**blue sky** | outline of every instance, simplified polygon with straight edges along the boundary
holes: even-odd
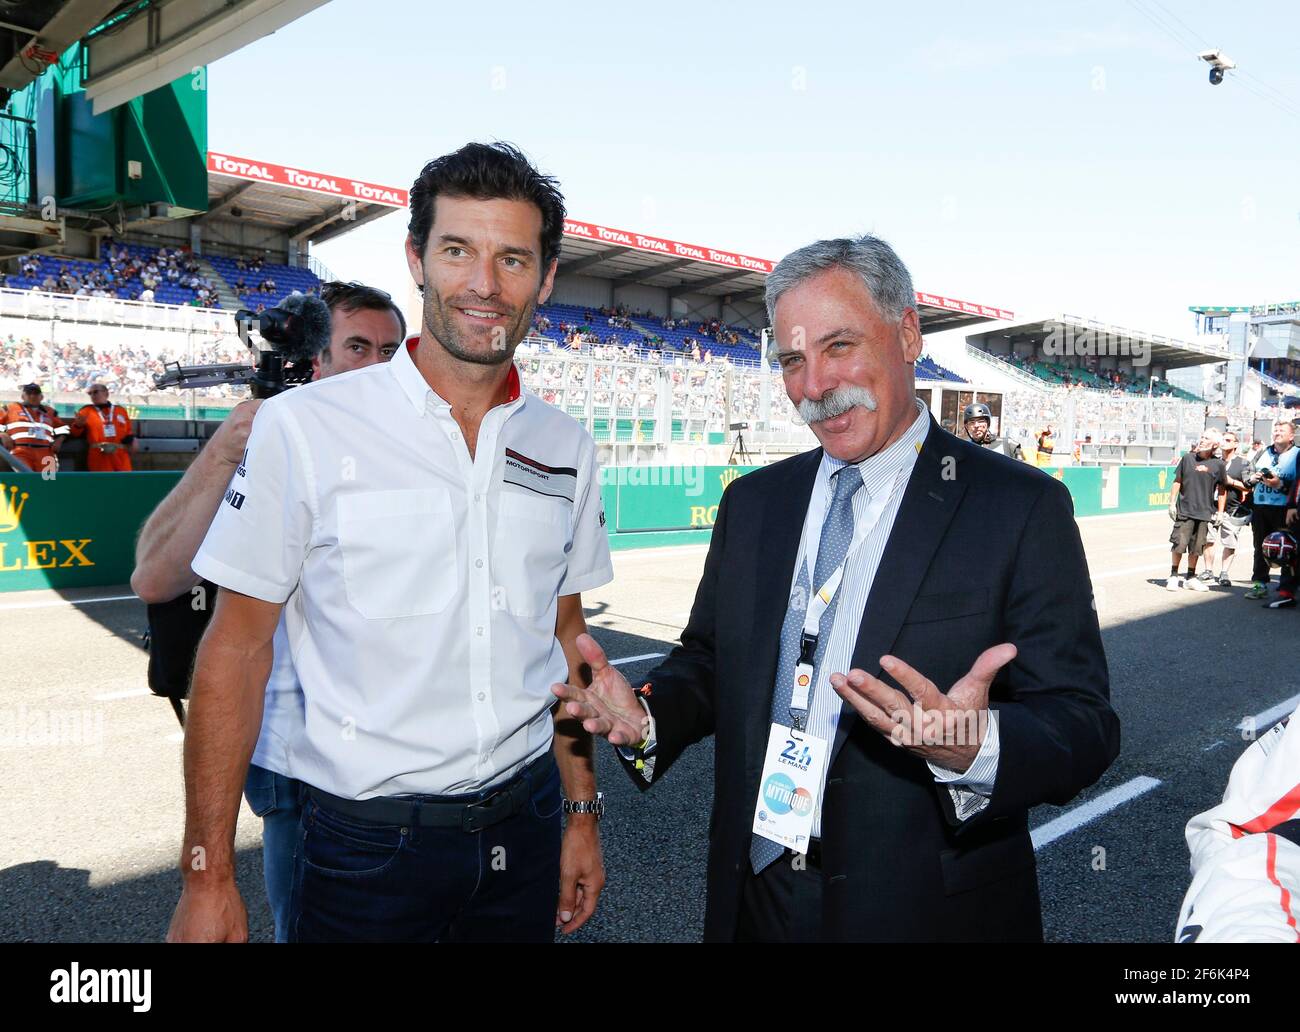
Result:
[[[471,139],[510,139],[561,181],[572,217],[772,259],[817,237],[872,231],[890,240],[911,268],[918,289],[1005,307],[1027,317],[1062,311],[1179,335],[1193,332],[1187,305],[1300,299],[1300,71],[1293,57],[1300,13],[1295,4],[1104,0],[1082,3],[656,3],[616,7],[605,3],[457,5],[399,0],[335,0],[276,33],[214,64],[209,71],[209,145],[214,150],[406,187],[424,162]],[[318,250],[333,271],[407,296],[403,217],[396,213]],[[1234,57],[1243,74],[1213,88],[1193,54],[1203,40]]]

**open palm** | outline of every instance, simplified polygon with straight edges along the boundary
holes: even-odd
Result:
[[[591,687],[568,684],[552,684],[552,693],[563,702],[566,713],[581,720],[585,731],[606,738],[614,745],[629,746],[643,741],[646,714],[626,678],[610,664],[604,651],[590,634],[583,633],[576,638],[577,648],[591,670]]]

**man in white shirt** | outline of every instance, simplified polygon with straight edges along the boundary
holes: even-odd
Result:
[[[551,682],[583,672],[575,640],[585,630],[579,593],[613,577],[600,505],[594,442],[577,423],[522,390],[511,357],[553,281],[565,211],[556,185],[507,144],[471,144],[426,166],[412,189],[408,264],[424,295],[423,332],[389,362],[311,384],[265,402],[252,429],[243,476],[234,478],[193,567],[224,588],[196,663],[186,741],[187,819],[182,864],[185,883],[170,939],[241,939],[247,930],[233,874],[233,831],[242,775],[252,748],[280,610],[305,702],[303,729],[289,749],[295,775],[309,787],[295,862],[289,940],[393,941],[546,940],[587,920],[604,882],[596,824],[599,812],[589,738],[572,720],[553,722]],[[561,844],[561,780],[571,815]]]

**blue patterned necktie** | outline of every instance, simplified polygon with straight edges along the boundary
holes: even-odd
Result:
[[[846,465],[834,475],[834,492],[822,526],[813,581],[820,588],[845,559],[854,534],[853,496],[862,485],[861,470],[855,465]],[[805,562],[800,565],[799,575],[783,623],[775,689],[772,700],[771,721],[783,725],[790,723],[794,672],[799,656],[806,608],[812,592]],[[813,687],[817,685],[820,668],[834,621],[841,593],[838,591],[819,621],[818,630],[819,638],[814,657]],[[752,838],[750,856],[754,872],[759,873],[782,854],[783,846],[755,834]]]

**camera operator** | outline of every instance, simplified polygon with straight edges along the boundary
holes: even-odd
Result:
[[[164,603],[176,599],[188,610],[188,600],[178,598],[201,584],[190,565],[229,486],[242,474],[242,457],[260,400],[247,400],[236,406],[176,486],[148,519],[138,539],[132,588],[145,603]],[[284,635],[283,620],[276,634],[273,664],[265,695],[262,728],[245,784],[245,797],[254,813],[263,819],[263,859],[267,896],[274,915],[277,941],[285,941],[294,845],[300,812],[299,787],[289,771],[287,741],[302,713],[301,695]],[[322,286],[321,299],[331,311],[329,345],[312,357],[313,380],[388,361],[405,337],[405,319],[388,294],[362,284],[333,281]],[[211,611],[212,585],[203,585],[199,609],[204,626]],[[181,677],[187,678],[194,657],[187,655]],[[200,625],[190,636],[196,646]]]
[[[1214,573],[1216,550],[1219,556],[1219,570],[1217,582],[1220,586],[1231,587],[1229,569],[1238,544],[1239,532],[1251,522],[1250,494],[1251,489],[1246,482],[1253,472],[1253,467],[1248,459],[1238,453],[1239,439],[1237,432],[1230,429],[1223,433],[1220,455],[1225,465],[1226,483],[1218,489],[1226,495],[1222,517],[1210,530],[1205,569],[1201,575],[1208,583],[1216,581]]]
[[[1272,434],[1273,444],[1259,454],[1255,461],[1258,478],[1252,485],[1252,524],[1254,547],[1253,585],[1245,597],[1252,599],[1267,599],[1270,580],[1270,565],[1262,550],[1263,541],[1271,532],[1285,528],[1287,501],[1296,480],[1297,450],[1294,445],[1295,428],[1291,422],[1280,421],[1274,424]],[[1266,608],[1289,608],[1295,605],[1295,571],[1282,566],[1280,573],[1277,597],[1266,604]]]

